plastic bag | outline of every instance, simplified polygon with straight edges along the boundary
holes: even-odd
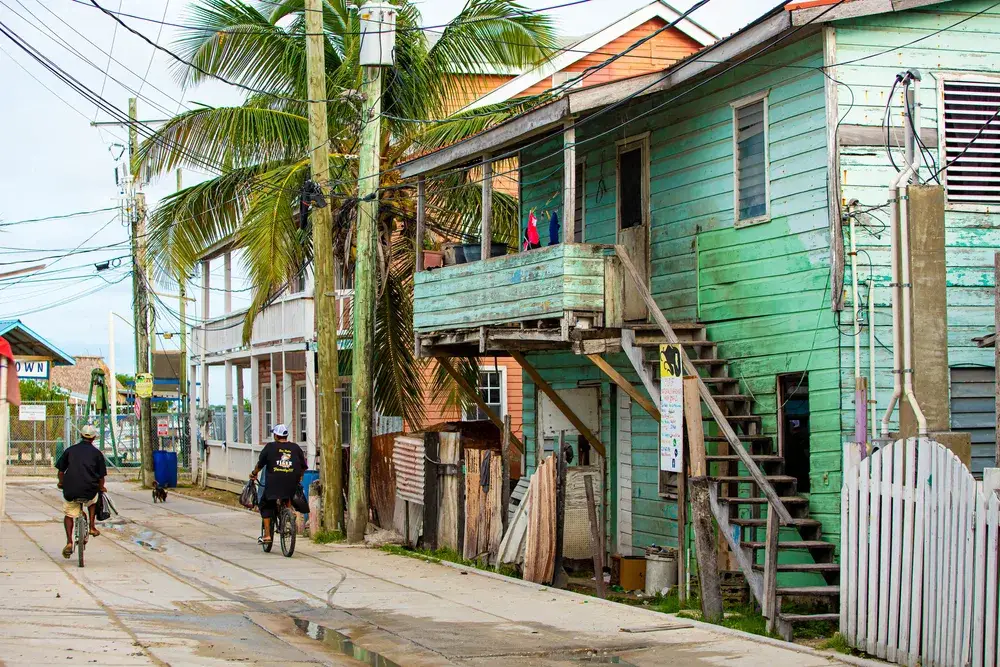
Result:
[[[245,484],[240,494],[239,499],[240,504],[247,509],[254,509],[258,504],[258,486],[256,480],[250,479]]]
[[[96,508],[96,521],[106,521],[110,519],[113,511],[117,515],[117,511],[107,494],[102,491],[99,495]]]
[[[309,513],[309,505],[302,488],[301,484],[296,490],[291,500],[291,505],[295,511],[304,514]]]

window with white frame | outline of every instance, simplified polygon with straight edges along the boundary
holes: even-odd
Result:
[[[503,416],[505,407],[504,402],[505,394],[503,376],[501,369],[481,370],[479,374],[479,384],[478,388],[480,396],[485,404],[498,416]],[[466,406],[464,417],[465,421],[484,420],[490,419],[483,409],[477,404]]]
[[[298,443],[304,443],[307,441],[307,393],[305,384],[299,384],[296,389],[297,417]]]
[[[948,203],[976,206],[997,205],[1000,201],[1000,78],[963,78],[943,80],[942,110],[944,121],[944,129],[941,155],[947,168],[943,173]]]
[[[735,219],[737,226],[766,221],[769,216],[768,111],[767,97],[765,93],[733,103],[734,147],[734,189]]]
[[[271,386],[265,386],[261,388],[261,395],[264,439],[270,439],[274,424],[273,417],[273,408]]]

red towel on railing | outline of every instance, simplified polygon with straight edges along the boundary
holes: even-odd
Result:
[[[6,400],[11,404],[16,406],[20,405],[21,400],[20,398],[19,385],[14,357],[10,345],[4,338],[0,337],[0,357],[6,358],[8,362],[7,367],[7,391]]]

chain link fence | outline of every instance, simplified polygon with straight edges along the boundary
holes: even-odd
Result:
[[[72,407],[65,401],[26,401],[20,407],[10,406],[8,470],[11,474],[55,474],[54,463],[67,442],[74,436],[73,432]]]

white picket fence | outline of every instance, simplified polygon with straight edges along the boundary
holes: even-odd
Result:
[[[984,492],[960,460],[942,444],[926,439],[910,439],[885,446],[860,463],[851,463],[849,455],[845,459],[842,499],[841,582],[841,632],[851,646],[895,663],[931,667],[996,667],[1000,658],[998,600],[998,535],[1000,531],[1000,499],[995,491]]]

